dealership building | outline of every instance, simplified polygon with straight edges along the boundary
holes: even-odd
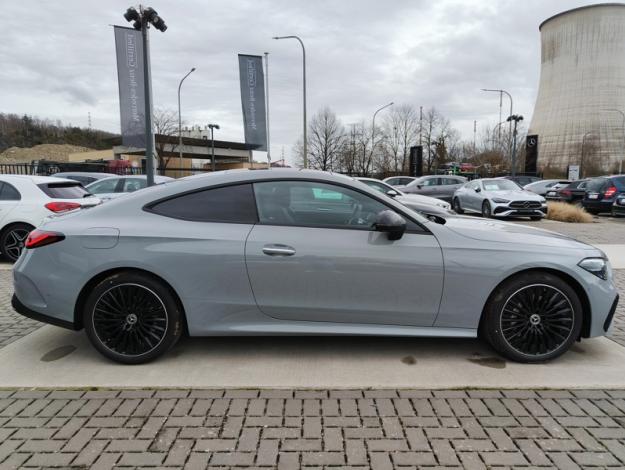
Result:
[[[564,173],[569,165],[579,165],[583,176],[618,171],[625,154],[625,4],[615,3],[603,3],[565,11],[545,20],[539,27],[541,39],[541,69],[538,95],[528,135],[538,135],[538,170],[553,174]]]

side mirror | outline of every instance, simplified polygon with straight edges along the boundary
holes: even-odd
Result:
[[[400,194],[396,191],[391,189],[392,190],[389,190],[385,193],[390,197],[395,197],[399,195]]]
[[[388,239],[391,240],[400,240],[406,229],[406,221],[397,213],[391,210],[385,210],[378,213],[373,225],[376,231],[387,233]]]
[[[478,188],[475,188],[475,192],[477,193],[481,192],[481,188],[480,187],[476,187]]]
[[[422,189],[422,185],[421,184],[417,184],[416,186],[418,189]]]

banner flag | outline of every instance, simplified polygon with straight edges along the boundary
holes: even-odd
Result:
[[[143,47],[141,31],[129,28],[114,26],[116,49],[119,90],[122,143],[126,147],[146,148],[145,126],[145,96],[143,62]]]
[[[239,64],[241,95],[245,135],[245,143],[258,146],[253,150],[267,151],[266,120],[264,81],[262,56],[258,56],[238,54]]]

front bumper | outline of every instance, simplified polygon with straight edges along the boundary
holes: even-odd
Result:
[[[544,204],[539,207],[535,208],[518,208],[510,207],[509,204],[495,204],[492,210],[492,215],[496,217],[508,217],[512,216],[531,217],[544,217],[547,213],[547,206],[548,205]]]
[[[31,319],[72,330],[80,330],[73,322],[70,322],[44,314],[35,311],[25,306],[18,298],[16,294],[13,294],[11,301],[12,306],[15,311],[20,314]]]

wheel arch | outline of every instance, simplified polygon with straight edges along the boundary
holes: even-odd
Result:
[[[169,282],[160,276],[150,271],[144,269],[131,267],[117,267],[100,272],[91,278],[82,288],[78,295],[74,309],[74,323],[77,329],[83,329],[83,317],[81,313],[88,297],[92,289],[100,282],[104,279],[112,275],[124,272],[133,272],[147,275],[161,282],[167,287],[177,303],[182,315],[184,327],[184,332],[188,334],[186,315],[183,302],[176,291]]]
[[[592,314],[590,302],[587,293],[581,284],[572,276],[562,271],[551,268],[528,268],[511,274],[499,282],[492,290],[483,306],[481,313],[478,329],[481,333],[485,316],[485,312],[488,305],[502,284],[515,277],[532,272],[547,273],[558,277],[571,286],[579,297],[582,307],[582,325],[580,337],[588,337],[590,333]]]

